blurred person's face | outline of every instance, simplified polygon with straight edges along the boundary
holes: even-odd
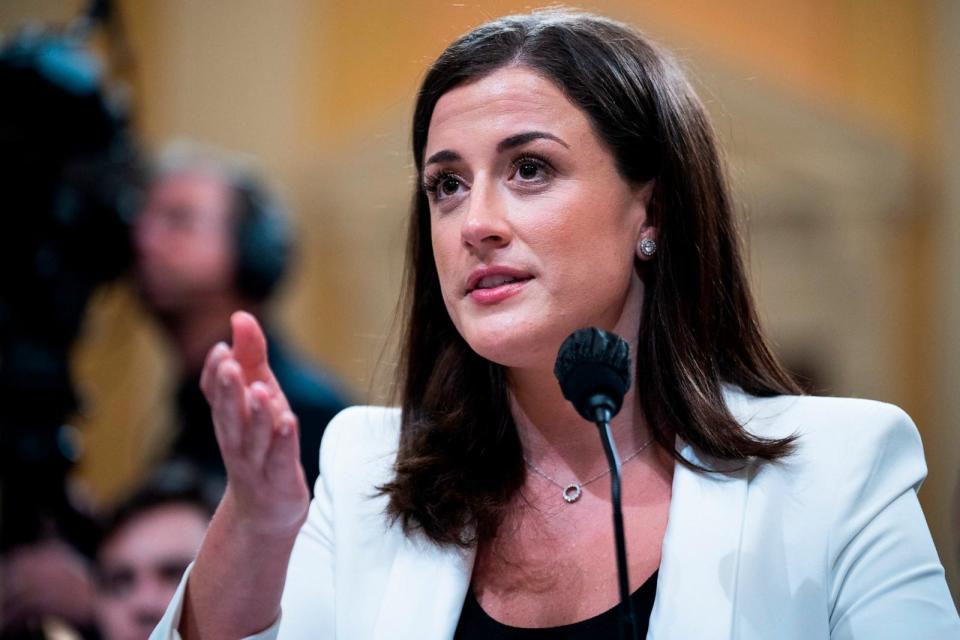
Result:
[[[643,286],[634,267],[636,244],[648,226],[646,208],[652,185],[633,186],[620,176],[613,156],[595,132],[586,115],[570,101],[556,85],[523,66],[505,68],[451,90],[439,99],[432,115],[425,151],[424,184],[429,196],[432,246],[445,306],[460,334],[477,354],[508,367],[552,367],[561,342],[572,330],[593,325],[628,336],[638,335]]]
[[[153,184],[148,193],[145,205],[134,225],[134,241],[137,257],[137,275],[139,288],[147,303],[158,313],[179,313],[202,303],[210,296],[231,292],[234,286],[235,262],[231,190],[216,176],[185,172],[165,176]]]
[[[194,558],[204,535],[209,519],[193,505],[161,505],[136,516],[115,532],[102,547],[98,556],[98,590],[96,604],[96,615],[100,632],[105,640],[142,640],[147,638],[162,616],[176,589],[186,567]]]

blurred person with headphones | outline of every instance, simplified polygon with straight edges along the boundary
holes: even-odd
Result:
[[[288,269],[293,247],[293,235],[286,215],[259,175],[240,159],[194,143],[180,141],[171,144],[160,153],[155,164],[142,209],[133,226],[137,286],[143,302],[169,339],[180,365],[180,384],[176,397],[178,426],[169,457],[190,461],[209,471],[225,472],[215,438],[209,407],[199,388],[199,377],[207,351],[217,342],[230,337],[230,314],[239,307],[259,316]],[[346,405],[345,393],[330,375],[291,352],[272,329],[266,332],[270,366],[287,394],[291,407],[300,422],[301,460],[310,487],[319,474],[317,453],[324,428],[330,419]]]

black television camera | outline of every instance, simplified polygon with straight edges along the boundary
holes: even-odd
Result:
[[[107,3],[93,2],[88,12],[64,30],[25,29],[0,46],[0,278],[0,550],[37,537],[53,523],[66,530],[77,515],[66,495],[65,479],[74,459],[71,431],[64,423],[79,406],[70,371],[70,353],[90,296],[98,286],[124,273],[131,260],[129,223],[137,205],[139,165],[137,149],[129,131],[125,109],[108,98],[97,59],[86,50],[89,32],[106,14]]]

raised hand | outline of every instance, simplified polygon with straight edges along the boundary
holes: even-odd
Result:
[[[266,628],[278,617],[288,561],[299,529],[306,517],[310,497],[300,462],[297,420],[268,365],[265,337],[252,315],[239,311],[232,316],[233,345],[217,344],[209,353],[201,377],[201,386],[211,406],[215,431],[228,476],[227,489],[208,530],[188,581],[178,630],[184,640],[219,640],[245,637]]]
[[[264,533],[286,531],[300,527],[305,517],[310,494],[300,462],[297,421],[267,362],[266,340],[254,316],[244,312],[235,312],[231,318],[233,336],[232,347],[220,342],[208,354],[201,377],[201,387],[211,407],[216,436],[228,475],[226,500],[232,500],[236,515],[243,519],[245,527]]]

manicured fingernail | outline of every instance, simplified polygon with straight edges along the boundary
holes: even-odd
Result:
[[[284,419],[280,421],[279,430],[280,435],[285,437],[289,435],[291,431],[291,426],[288,420]]]
[[[259,412],[261,408],[261,404],[259,399],[254,394],[250,394],[250,404],[251,410],[255,412]]]
[[[229,377],[225,374],[223,374],[219,376],[219,381],[221,385],[221,386],[225,387],[229,386],[230,382]]]

